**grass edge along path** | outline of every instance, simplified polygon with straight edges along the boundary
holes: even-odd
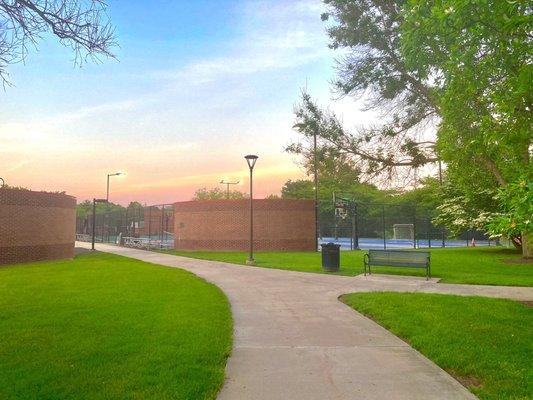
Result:
[[[5,399],[154,399],[214,399],[223,384],[225,365],[232,348],[232,318],[228,300],[220,289],[187,271],[158,265],[106,253],[84,253],[71,260],[12,265],[0,267],[0,398]]]
[[[431,251],[431,262],[432,276],[438,278],[444,283],[454,283],[511,286],[533,286],[533,263],[523,263],[519,252],[509,248],[484,247],[468,248],[444,248],[420,249],[420,251]],[[327,273],[321,267],[321,254],[317,252],[268,252],[258,251],[253,254],[258,267],[317,273]],[[247,257],[247,252],[217,251],[191,251],[167,250],[166,253],[187,257],[218,261],[244,265]],[[363,256],[366,251],[341,251],[341,270],[335,274],[353,276],[363,273]],[[372,269],[373,274],[384,274],[424,276],[425,271],[420,269],[405,268],[377,267]]]
[[[472,296],[468,297],[436,294],[375,292],[373,293],[354,293],[341,296],[340,300],[364,315],[370,318],[404,340],[414,348],[452,375],[481,399],[533,399],[533,370],[530,363],[533,358],[533,308],[515,301]]]

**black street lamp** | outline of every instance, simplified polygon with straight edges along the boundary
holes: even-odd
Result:
[[[96,203],[106,203],[109,201],[106,199],[99,199],[93,198],[93,203],[92,222],[92,235],[91,246],[91,250],[95,250],[95,238],[96,212]]]
[[[226,186],[226,199],[229,199],[230,197],[230,185],[235,185],[240,183],[240,181],[228,181],[223,179],[223,180],[220,181],[220,184],[225,184]]]
[[[313,137],[313,167],[314,189],[314,199],[315,233],[315,248],[318,252],[318,245],[320,230],[319,226],[318,213],[318,178],[317,155],[317,134],[315,129]]]
[[[5,186],[5,182],[3,178],[0,177],[1,182],[2,180],[2,185],[0,187],[4,187]]]
[[[121,172],[115,172],[117,173],[107,174],[107,191],[106,200],[109,201],[109,185],[110,177],[112,176],[116,176],[123,175],[123,173]]]
[[[249,167],[250,175],[250,224],[249,252],[248,258],[246,261],[246,265],[256,265],[253,256],[253,169],[258,158],[258,155],[247,155],[243,158],[245,158]]]

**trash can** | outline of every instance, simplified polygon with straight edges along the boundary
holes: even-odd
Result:
[[[323,269],[330,272],[334,272],[339,271],[340,267],[340,245],[333,243],[321,244],[322,261],[322,265]]]

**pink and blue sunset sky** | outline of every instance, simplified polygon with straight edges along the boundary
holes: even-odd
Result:
[[[25,65],[12,65],[9,71],[14,85],[0,94],[0,175],[9,184],[38,190],[65,191],[81,200],[105,195],[106,173],[125,171],[127,176],[111,178],[111,201],[125,204],[133,200],[151,204],[190,199],[196,189],[202,187],[216,187],[221,178],[241,179],[243,192],[247,187],[247,167],[243,157],[247,152],[260,155],[255,172],[257,198],[279,191],[285,180],[303,178],[303,172],[283,149],[296,135],[291,128],[294,121],[293,106],[298,100],[300,89],[307,85],[308,91],[322,103],[340,112],[348,123],[362,123],[368,116],[359,112],[357,104],[350,98],[332,102],[330,82],[334,75],[334,58],[341,55],[328,49],[325,25],[319,17],[324,10],[320,1],[273,1],[109,1],[109,12],[120,46],[116,51],[119,61],[107,60],[100,64],[86,64],[81,68],[73,66],[71,52],[49,36],[40,43],[38,51],[30,49]]]

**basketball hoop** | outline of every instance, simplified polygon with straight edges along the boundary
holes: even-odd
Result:
[[[348,217],[348,213],[350,202],[348,199],[346,199],[338,197],[334,197],[335,216],[343,220],[347,218]]]
[[[337,204],[335,208],[335,213],[336,217],[337,217],[344,220],[345,219],[346,219],[348,215],[348,211],[346,205],[347,204]]]
[[[348,213],[345,207],[336,207],[335,210],[335,215],[337,218],[344,219],[348,216]]]

